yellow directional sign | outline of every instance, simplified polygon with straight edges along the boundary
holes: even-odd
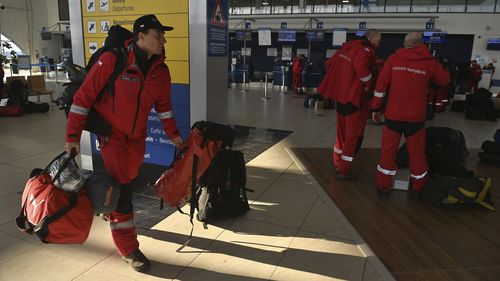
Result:
[[[170,14],[188,13],[189,11],[188,0],[81,0],[82,6],[83,17],[100,16],[104,16],[109,14],[118,15],[139,15],[163,13]]]
[[[120,25],[132,31],[134,21],[139,17],[146,14],[155,14],[163,25],[173,26],[174,30],[165,33],[166,39],[166,61],[169,66],[173,83],[189,84],[189,11],[188,0],[81,0],[83,16],[83,28],[85,56],[87,62],[91,56],[98,48],[102,47],[110,27],[114,25]]]

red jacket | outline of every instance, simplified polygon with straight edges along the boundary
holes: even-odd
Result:
[[[292,72],[297,75],[301,75],[302,74],[303,68],[302,59],[298,58],[294,58],[292,61]]]
[[[442,87],[448,84],[450,80],[449,72],[433,57],[425,45],[421,44],[413,48],[401,48],[397,50],[395,54],[391,55],[385,63],[376,83],[374,98],[372,101],[372,107],[375,111],[379,110],[382,103],[383,98],[390,87],[385,115],[387,119],[396,121],[419,122],[425,121],[426,117],[426,105],[429,86],[431,81],[438,86]]]
[[[133,47],[128,45],[128,60],[126,69],[118,76],[115,82],[115,93],[114,97],[104,94],[102,100],[95,104],[97,96],[107,83],[113,71],[117,57],[109,51],[103,54],[90,70],[81,86],[74,97],[73,104],[68,118],[66,130],[66,142],[79,142],[89,109],[94,105],[97,110],[113,129],[131,137],[145,137],[146,133],[148,117],[154,105],[165,131],[171,139],[179,136],[172,110],[170,93],[171,87],[171,80],[168,68],[164,62],[165,56],[159,56],[151,65],[145,77],[137,64]]]
[[[372,82],[372,72],[375,56],[375,52],[368,42],[363,40],[356,40],[345,43],[325,64],[328,69],[326,74],[316,91],[324,96],[332,99],[344,104],[351,103],[359,108],[366,93],[371,88]]]
[[[471,75],[470,79],[475,82],[480,81],[482,77],[482,72],[481,68],[479,64],[475,64],[477,65],[473,65],[470,67],[470,71]]]

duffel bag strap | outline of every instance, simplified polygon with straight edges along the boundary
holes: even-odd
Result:
[[[22,231],[32,235],[41,229],[44,225],[49,224],[55,221],[63,216],[73,208],[76,206],[78,195],[77,193],[72,193],[70,196],[70,200],[68,205],[52,215],[47,217],[37,224],[35,226],[28,222],[28,227],[26,227],[27,218],[25,214],[25,208],[26,202],[24,203],[20,213],[16,220],[17,227]]]
[[[33,226],[34,232],[36,232],[40,230],[44,225],[47,225],[57,220],[63,216],[76,206],[77,201],[78,197],[78,193],[71,193],[69,200],[69,204],[52,215],[45,218],[37,224]]]
[[[192,189],[190,201],[190,222],[192,226],[189,237],[188,238],[184,244],[176,250],[176,252],[180,252],[184,247],[186,247],[192,238],[194,227],[193,219],[196,206],[197,202],[196,193],[197,171],[198,161],[198,157],[195,153],[193,158],[192,175]],[[177,208],[180,213],[185,214],[179,207]]]
[[[27,228],[26,226],[27,218],[25,215],[25,206],[26,202],[24,203],[19,215],[16,219],[16,222],[18,229],[31,235],[35,233],[33,226],[30,224],[29,223]]]

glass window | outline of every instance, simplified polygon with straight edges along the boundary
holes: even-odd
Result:
[[[287,2],[291,2],[290,3],[289,5],[291,5],[292,13],[301,13],[301,9],[299,7],[299,1],[301,0],[292,0]]]
[[[389,13],[394,12],[394,13],[403,12],[405,13],[410,12],[410,6],[411,0],[386,0],[386,7],[385,11]]]
[[[359,0],[344,0],[340,1],[337,1],[337,8],[336,12],[339,13],[359,13],[360,9]]]
[[[291,1],[287,0],[274,0],[272,1],[273,7],[273,13],[276,14],[283,14],[287,13],[287,14],[292,12],[292,7],[290,4]]]
[[[454,12],[461,13],[465,12],[465,8],[466,0],[440,0],[439,3],[438,12],[445,12],[443,13]]]
[[[361,12],[364,13],[382,13],[384,12],[385,0],[381,0],[377,1],[362,1],[361,8]]]
[[[467,12],[493,12],[494,10],[495,4],[495,0],[489,0],[479,1],[469,0],[467,6]]]
[[[421,12],[434,13],[437,11],[438,1],[439,0],[426,0],[422,1],[412,1],[412,5],[411,10],[413,12]]]

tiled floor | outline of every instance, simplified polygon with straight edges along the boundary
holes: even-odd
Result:
[[[123,262],[115,251],[107,224],[96,218],[88,241],[82,245],[55,245],[41,244],[36,238],[19,232],[13,222],[19,211],[21,191],[31,169],[45,166],[48,160],[63,149],[65,114],[53,106],[48,114],[36,114],[13,118],[0,118],[0,280],[172,280],[357,280],[361,281],[392,280],[388,272],[304,168],[289,152],[288,147],[330,147],[335,137],[335,124],[334,111],[326,110],[319,112],[302,107],[302,100],[274,92],[270,93],[271,100],[261,100],[264,91],[254,88],[245,93],[235,90],[228,90],[228,123],[253,127],[294,131],[290,135],[251,160],[247,159],[247,186],[256,192],[249,194],[252,209],[245,216],[203,228],[200,223],[195,223],[194,238],[186,248],[176,251],[187,239],[191,226],[186,216],[175,212],[149,229],[140,229],[141,248],[152,261],[151,270],[146,274],[134,272]],[[447,112],[438,116],[432,123],[458,128],[464,131],[468,146],[478,148],[483,140],[491,137],[494,130],[499,127],[498,122],[480,122],[466,121],[461,114]],[[364,147],[379,147],[381,128],[368,122]]]

